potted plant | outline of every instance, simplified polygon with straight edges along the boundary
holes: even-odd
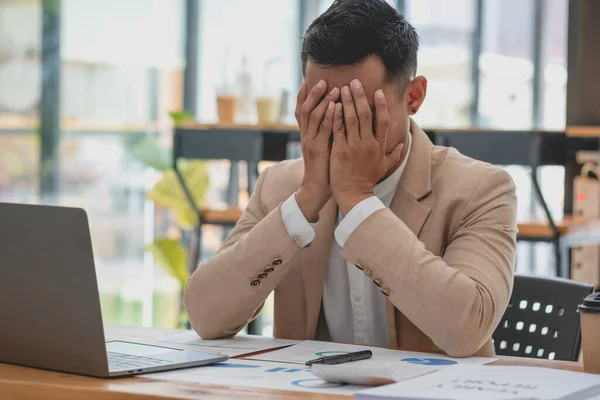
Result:
[[[152,244],[146,246],[146,250],[152,254],[155,262],[169,275],[176,279],[180,286],[180,303],[178,323],[178,327],[188,327],[188,322],[183,303],[183,293],[190,275],[190,270],[188,266],[189,252],[184,244],[185,232],[192,231],[197,223],[196,214],[189,204],[172,166],[172,152],[152,139],[146,138],[135,144],[131,151],[132,156],[162,174],[153,187],[147,194],[147,198],[153,201],[156,207],[167,209],[172,214],[181,234],[155,238]],[[209,174],[204,161],[196,160],[179,160],[178,168],[189,187],[197,205],[202,205],[209,185]],[[175,125],[193,118],[185,112],[173,112],[171,116]],[[197,239],[193,233],[188,236],[190,242]]]

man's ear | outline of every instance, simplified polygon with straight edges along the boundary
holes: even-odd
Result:
[[[427,90],[427,79],[423,76],[417,76],[408,84],[407,91],[407,108],[412,115],[416,114],[424,101],[426,96]]]

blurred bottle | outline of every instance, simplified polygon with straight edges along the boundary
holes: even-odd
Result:
[[[279,114],[278,118],[279,122],[283,122],[287,120],[288,118],[289,107],[290,93],[287,89],[285,89],[281,91],[279,103]]]
[[[236,121],[243,123],[247,123],[251,122],[252,118],[253,101],[252,96],[252,87],[251,76],[248,64],[248,59],[245,54],[242,58],[242,63],[239,72],[238,72],[236,81],[239,95],[238,99],[237,116]]]

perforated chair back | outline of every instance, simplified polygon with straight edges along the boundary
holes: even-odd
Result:
[[[508,307],[499,325],[493,335],[494,343],[497,355],[501,355],[574,361],[578,359],[581,342],[580,335],[580,321],[577,307],[587,295],[593,292],[593,285],[581,282],[558,278],[548,278],[520,275],[516,275],[511,299]]]

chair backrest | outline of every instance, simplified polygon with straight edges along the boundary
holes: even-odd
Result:
[[[511,300],[503,317],[493,336],[496,353],[500,355],[573,361],[578,359],[581,342],[580,337],[580,321],[577,307],[587,295],[593,292],[594,288],[591,284],[558,278],[549,278],[520,275],[516,275]]]

